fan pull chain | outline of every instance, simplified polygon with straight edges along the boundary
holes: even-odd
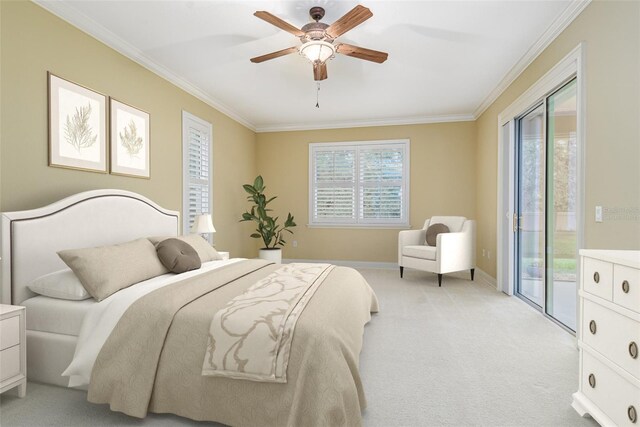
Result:
[[[316,103],[316,108],[319,108],[319,98],[320,84],[321,83],[317,82],[317,89],[316,98],[317,102]]]

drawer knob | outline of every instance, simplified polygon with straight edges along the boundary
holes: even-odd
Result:
[[[631,422],[632,423],[636,423],[637,419],[637,413],[635,407],[632,405],[628,407],[627,412],[628,417]]]
[[[622,283],[622,289],[624,293],[629,293],[629,282],[626,280],[625,279]]]
[[[598,272],[595,272],[593,276],[594,281],[595,283],[599,283],[600,280],[600,276]]]
[[[597,330],[597,326],[595,321],[593,320],[592,319],[589,323],[589,329],[591,333],[595,335]]]
[[[590,388],[595,388],[596,384],[596,379],[594,374],[589,374],[588,379],[589,385],[592,387]]]
[[[628,347],[628,349],[629,353],[632,358],[635,359],[638,357],[638,347],[636,343],[636,342],[631,341]]]

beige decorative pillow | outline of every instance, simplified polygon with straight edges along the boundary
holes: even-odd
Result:
[[[185,242],[195,249],[199,256],[202,263],[214,260],[222,260],[222,256],[203,238],[198,234],[191,234],[177,237],[168,236],[162,237],[149,237],[148,240],[156,246],[161,242],[169,238],[173,238],[181,240]]]
[[[199,269],[201,265],[200,257],[194,248],[184,241],[176,238],[169,238],[157,244],[156,249],[159,259],[166,268],[172,272],[177,273],[181,273],[192,270]]]
[[[436,246],[437,242],[437,235],[441,233],[448,233],[450,229],[446,225],[439,223],[428,226],[426,237],[426,244],[430,246]]]
[[[100,301],[121,289],[125,288],[142,281],[164,274],[168,272],[158,258],[155,248],[148,239],[144,238],[116,245],[91,248],[65,250],[58,252],[59,256],[73,271],[89,294],[98,301]]]

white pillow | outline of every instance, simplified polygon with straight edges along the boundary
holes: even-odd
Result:
[[[59,299],[72,300],[83,300],[91,298],[91,295],[88,293],[72,270],[68,269],[57,271],[34,279],[28,286],[32,291],[38,294]]]

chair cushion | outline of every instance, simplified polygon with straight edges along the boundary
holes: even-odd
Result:
[[[436,260],[436,246],[418,245],[403,246],[402,250],[402,254],[405,256],[429,260]]]
[[[462,231],[462,226],[463,228],[464,223],[467,219],[466,217],[458,216],[432,216],[430,220],[429,224],[435,224],[439,223],[448,226],[450,232],[458,232]]]
[[[426,234],[426,244],[430,246],[436,246],[437,240],[437,235],[443,233],[449,233],[449,227],[444,224],[438,223],[434,223],[428,227]]]

